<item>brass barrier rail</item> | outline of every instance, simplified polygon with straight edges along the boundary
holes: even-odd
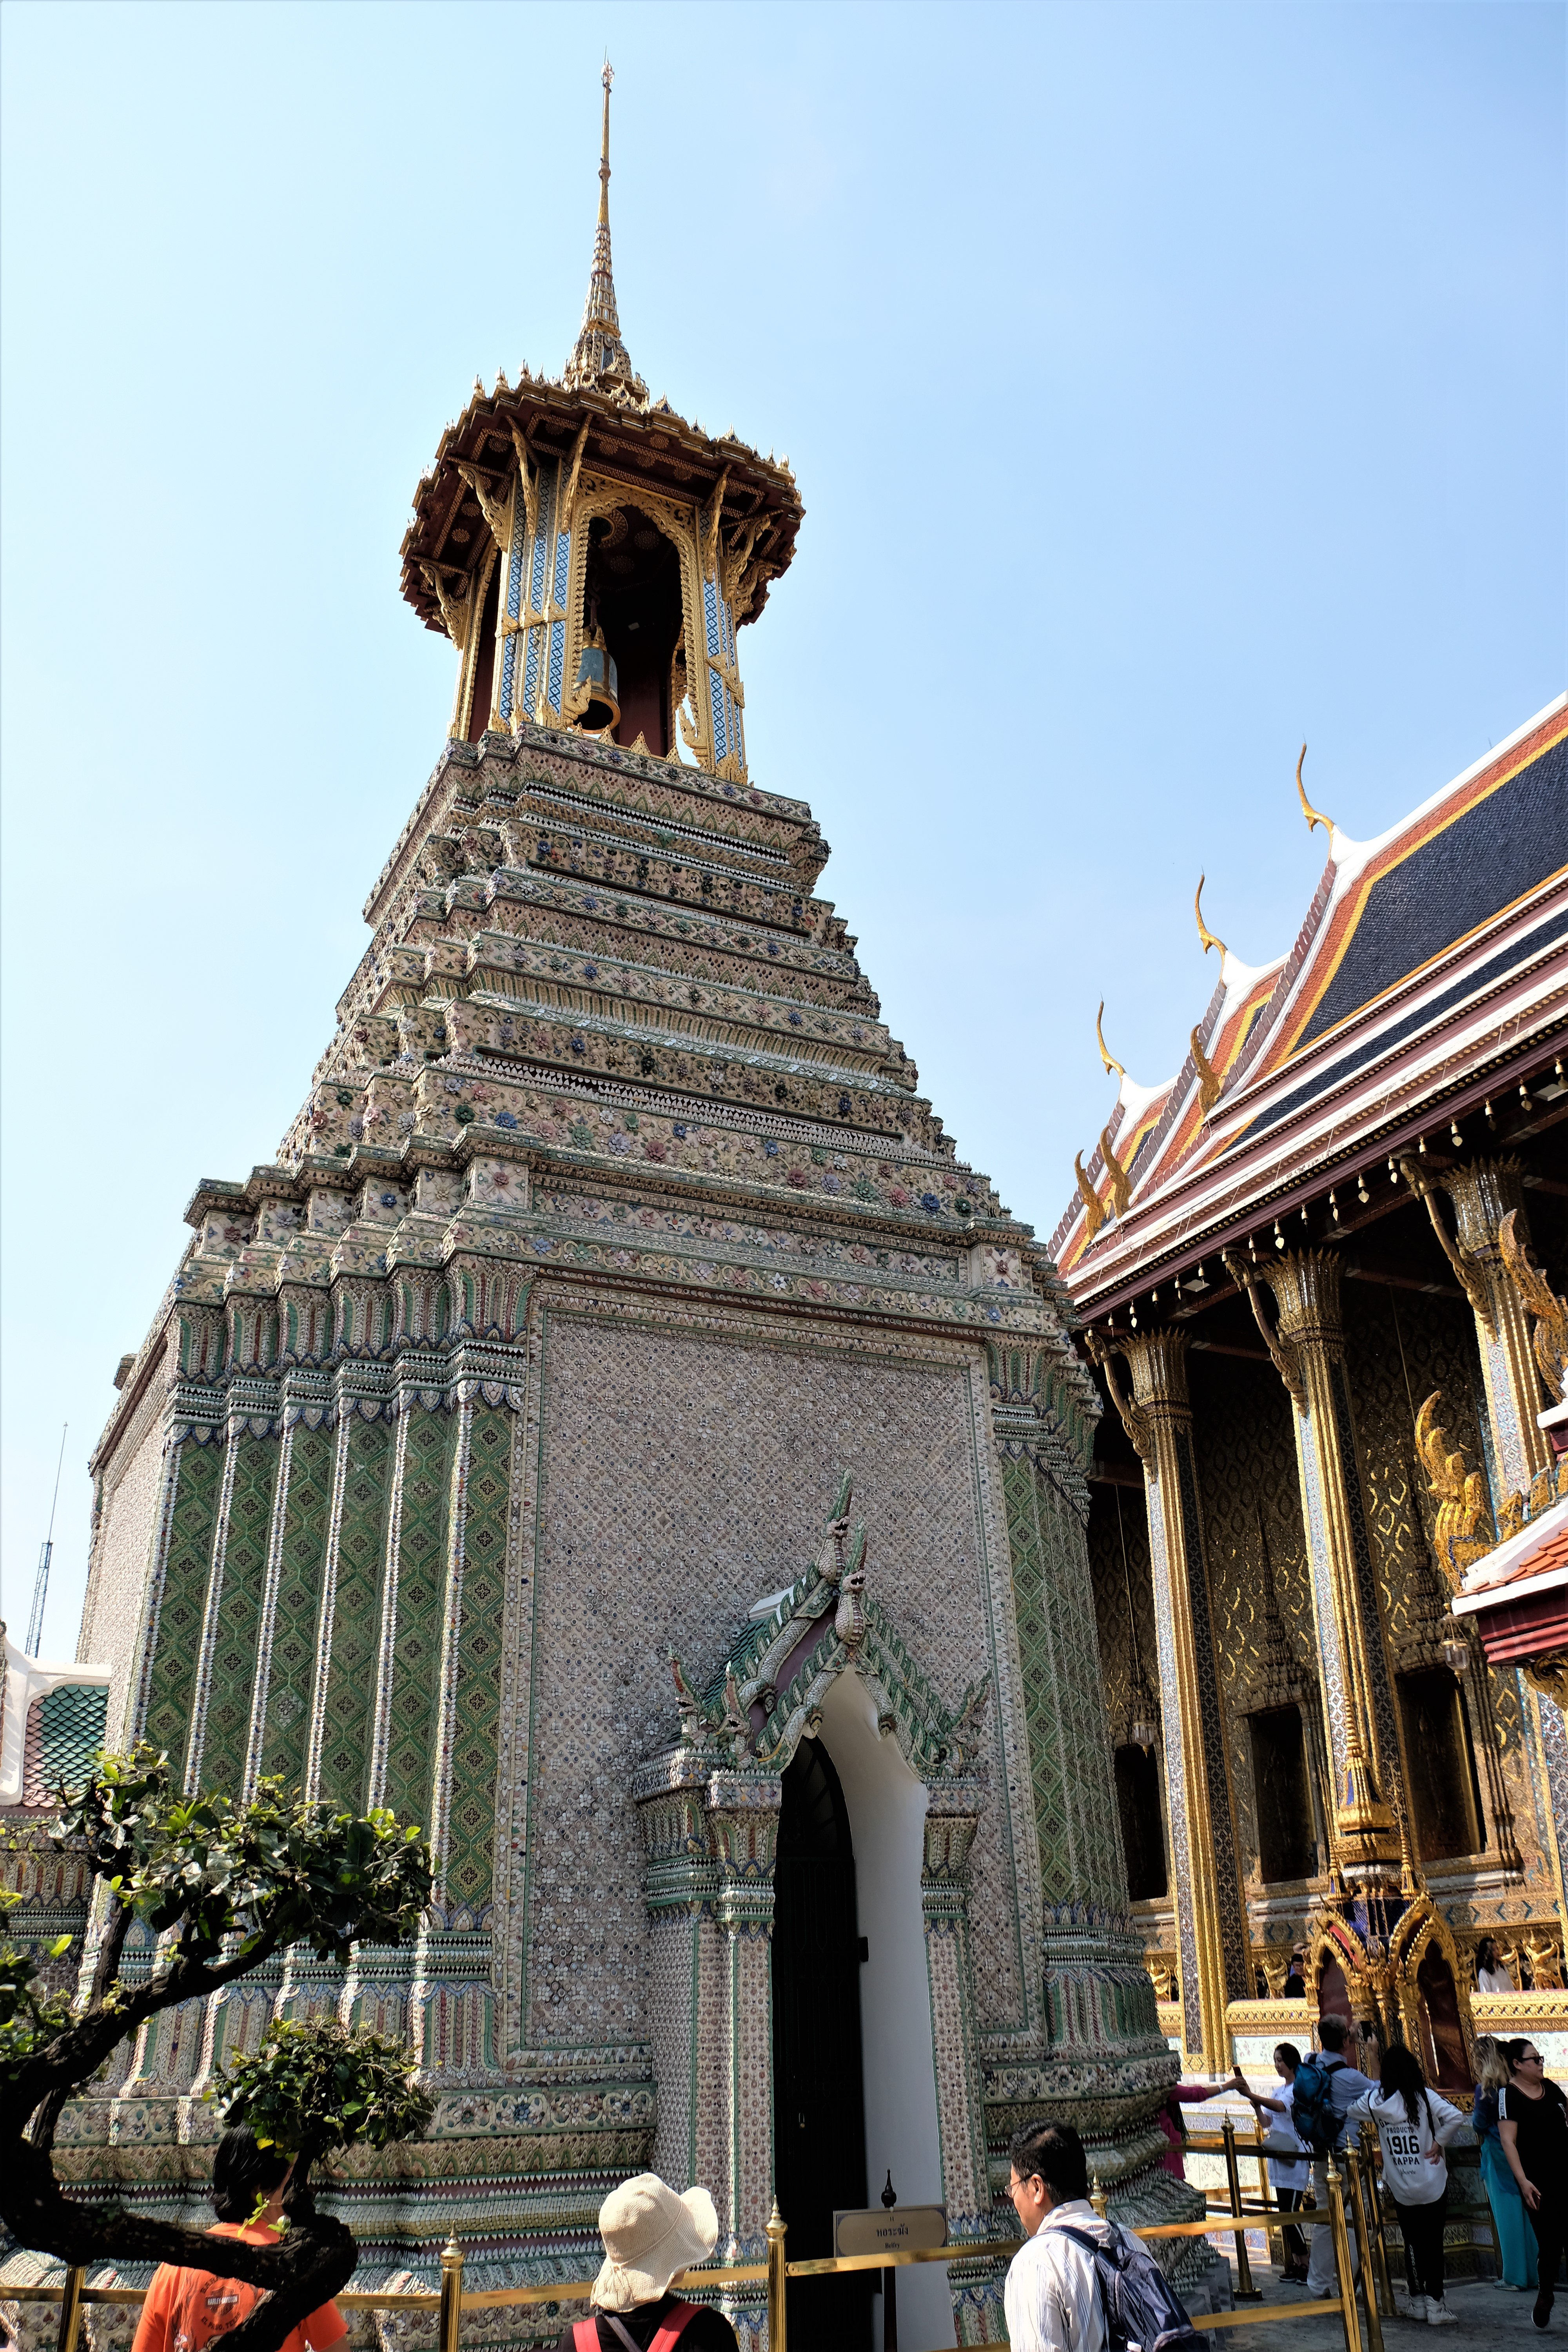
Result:
[[[786,2283],[795,2280],[935,2263],[951,2265],[1012,2258],[1026,2241],[960,2241],[934,2249],[785,2261],[786,2228],[775,2204],[767,2229],[766,2262],[688,2270],[672,2279],[672,2288],[689,2294],[723,2285],[766,2284],[769,2352],[787,2352]],[[587,2301],[593,2280],[555,2281],[537,2285],[464,2291],[464,2252],[453,2238],[442,2251],[439,2289],[391,2291],[342,2291],[334,2299],[341,2309],[426,2310],[439,2313],[438,2352],[460,2352],[461,2316],[465,2312]],[[1331,2229],[1339,2294],[1333,2300],[1293,2303],[1271,2309],[1195,2315],[1193,2325],[1204,2331],[1312,2316],[1341,2319],[1346,2352],[1362,2352],[1346,2205],[1339,2171],[1331,2161],[1327,2175],[1329,2203],[1325,2209],[1291,2211],[1290,2222]],[[58,2302],[61,2308],[56,2352],[78,2352],[82,2312],[88,2305],[140,2306],[147,2288],[88,2285],[84,2267],[72,2266],[53,2284],[0,2284],[0,2302]],[[1384,2352],[1377,2312],[1382,2294],[1366,2293],[1368,2231],[1354,2151],[1347,2153],[1353,2219],[1363,2254],[1362,2277],[1370,2352]],[[1216,2216],[1190,2221],[1131,2227],[1130,2233],[1146,2241],[1232,2234]],[[1241,2204],[1232,2147],[1227,2221],[1238,2222],[1238,2294],[1251,2283],[1242,2242],[1248,2215]],[[1096,2178],[1090,2200],[1096,2212],[1106,2217],[1107,2200]],[[966,2347],[964,2352],[1009,2352],[1005,2342]],[[1386,2291],[1385,2256],[1378,2284]]]

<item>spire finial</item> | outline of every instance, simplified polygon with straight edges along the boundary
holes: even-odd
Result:
[[[620,331],[613,277],[608,209],[610,92],[615,72],[606,56],[602,72],[603,100],[599,206],[589,289],[581,330],[563,378],[569,387],[588,386],[629,399],[640,407],[647,405],[647,386],[634,371]]]

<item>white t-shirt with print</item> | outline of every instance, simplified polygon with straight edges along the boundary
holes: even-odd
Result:
[[[1414,2118],[1407,2116],[1403,2096],[1396,2093],[1386,2095],[1376,2086],[1350,2107],[1347,2119],[1352,2127],[1369,2118],[1378,2129],[1382,2145],[1384,2186],[1398,2204],[1415,2205],[1436,2202],[1449,2182],[1446,2160],[1430,2161],[1430,2150],[1447,2144],[1466,2120],[1459,2111],[1431,2089],[1416,2103]]]

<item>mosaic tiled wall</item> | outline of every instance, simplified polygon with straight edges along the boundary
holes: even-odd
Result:
[[[1088,1901],[1119,1912],[1126,1906],[1126,1882],[1110,1765],[1105,1697],[1092,1594],[1081,1572],[1085,1541],[1082,1525],[1045,1474],[1027,1459],[1005,1463],[1003,1475],[1030,1740],[1030,1767],[1046,1903]]]
[[[384,1423],[353,1419],[338,1433],[338,1444],[346,1449],[334,1584],[331,1593],[330,1667],[322,1708],[320,1766],[314,1780],[315,1792],[333,1802],[361,1801],[367,1785],[374,1701],[381,1583],[395,1449],[395,1433]]]
[[[333,1432],[300,1426],[287,1433],[289,1454],[265,1731],[259,1761],[261,1773],[280,1775],[290,1787],[303,1780],[310,1721],[310,1705],[331,1504],[334,1444]]]
[[[848,1466],[868,1528],[869,1586],[923,1668],[953,1704],[989,1664],[984,1526],[977,1514],[974,1420],[968,1368],[960,1361],[896,1364],[850,1352],[784,1348],[739,1332],[727,1339],[557,1311],[545,1320],[531,1716],[535,1749],[526,1841],[532,1865],[514,1932],[531,1955],[521,2030],[531,2046],[611,2040],[643,2032],[640,1848],[627,1794],[632,1768],[674,1736],[665,1647],[675,1648],[698,1688],[743,1626],[752,1603],[788,1583],[819,1540],[824,1504]],[[977,1839],[975,1914],[987,1922],[976,1962],[981,2020],[1020,2021],[1025,2010],[1010,1859],[994,1819]]]
[[[148,1698],[142,1724],[135,1726],[152,1744],[184,1760],[195,1700],[214,1537],[225,1463],[221,1446],[184,1442],[172,1468],[174,1481],[170,1531],[159,1592],[155,1588],[156,1614]]]

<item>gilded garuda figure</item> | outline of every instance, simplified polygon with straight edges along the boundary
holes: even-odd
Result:
[[[1415,1429],[1416,1451],[1429,1476],[1431,1493],[1440,1500],[1434,1539],[1436,1553],[1453,1589],[1458,1590],[1467,1568],[1492,1549],[1495,1541],[1480,1472],[1466,1472],[1463,1453],[1448,1451],[1446,1433],[1435,1417],[1443,1399],[1440,1389],[1428,1396],[1417,1414]]]
[[[1523,1306],[1533,1319],[1533,1348],[1542,1377],[1554,1402],[1562,1402],[1568,1392],[1568,1303],[1555,1294],[1516,1231],[1517,1211],[1510,1211],[1500,1221],[1498,1242],[1504,1266]]]

